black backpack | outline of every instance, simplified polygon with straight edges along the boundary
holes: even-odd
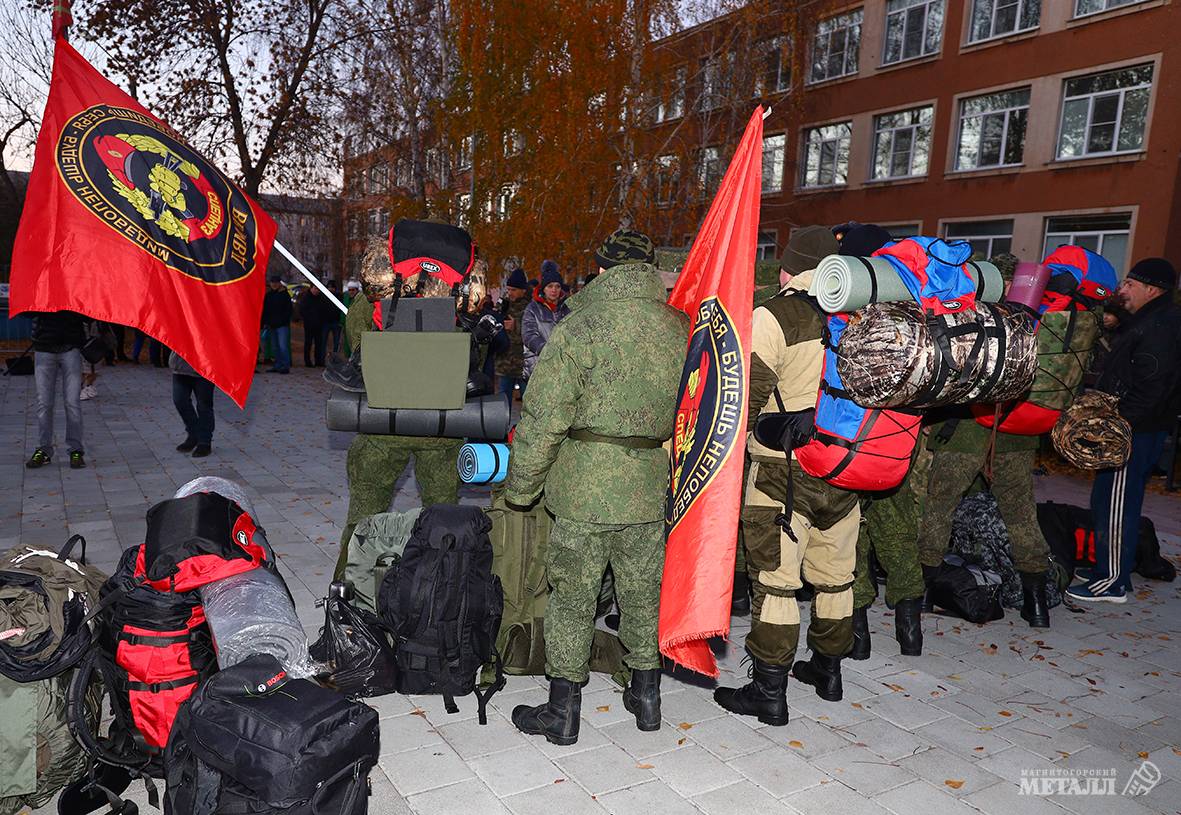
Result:
[[[1075,568],[1089,568],[1095,566],[1095,533],[1092,513],[1089,508],[1053,502],[1042,502],[1037,505],[1037,515],[1040,528],[1050,547],[1053,557],[1072,573]],[[1171,582],[1176,578],[1176,566],[1161,555],[1159,542],[1153,522],[1147,516],[1141,516],[1134,571],[1146,578]]]
[[[378,612],[395,636],[398,692],[409,694],[442,694],[448,713],[458,712],[453,698],[476,692],[480,724],[486,724],[486,703],[504,683],[499,654],[495,651],[495,639],[500,626],[504,600],[500,580],[492,571],[493,550],[488,535],[492,523],[481,508],[436,504],[423,510],[416,522],[402,557],[383,579],[378,596]],[[495,682],[484,691],[476,691],[476,676],[483,664],[495,662]]]
[[[364,815],[368,809],[368,775],[379,755],[378,712],[305,679],[291,679],[272,655],[255,655],[214,675],[181,707],[165,756],[166,794],[164,812],[168,815],[266,815]]]

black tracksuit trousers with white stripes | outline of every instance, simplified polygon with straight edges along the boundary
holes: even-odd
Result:
[[[1099,471],[1095,476],[1091,496],[1091,508],[1095,525],[1095,551],[1096,563],[1089,586],[1096,593],[1114,589],[1132,590],[1131,577],[1134,566],[1142,507],[1146,484],[1161,455],[1167,433],[1160,431],[1133,433],[1130,458],[1124,468]]]

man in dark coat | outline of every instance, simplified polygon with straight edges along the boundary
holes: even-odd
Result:
[[[290,324],[293,312],[291,297],[280,276],[274,275],[269,278],[270,287],[264,298],[262,314],[263,335],[269,334],[274,338],[275,350],[275,364],[267,371],[283,374],[289,373],[291,363],[290,346]]]

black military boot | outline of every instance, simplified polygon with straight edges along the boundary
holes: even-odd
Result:
[[[752,681],[741,688],[730,688],[720,687],[714,690],[714,701],[728,711],[741,715],[756,716],[759,722],[774,726],[785,726],[789,719],[786,692],[790,668],[786,666],[770,665],[752,657],[750,677]]]
[[[841,658],[824,655],[814,651],[809,661],[797,661],[794,665],[791,673],[797,680],[814,687],[817,695],[824,700],[833,702],[840,701],[843,697],[843,686],[840,668]]]
[[[511,715],[512,722],[520,731],[528,735],[544,735],[548,741],[554,744],[566,746],[576,744],[579,732],[581,700],[581,685],[562,678],[555,678],[550,681],[549,702],[538,706],[520,705],[514,708]]]
[[[849,657],[855,660],[867,660],[871,654],[871,641],[867,614],[868,606],[854,609],[852,617],[853,639],[853,645]]]
[[[912,598],[899,601],[895,607],[896,638],[901,648],[901,654],[905,656],[918,656],[922,654],[923,634],[921,626],[922,600],[918,598]]]
[[[735,571],[734,578],[731,603],[731,616],[738,616],[742,617],[749,616],[751,612],[751,586],[749,578],[746,572]]]
[[[325,381],[346,391],[361,393],[365,392],[364,380],[362,375],[360,346],[358,346],[348,359],[333,353],[329,358],[322,376]]]
[[[632,670],[632,679],[623,695],[624,708],[635,716],[638,729],[647,732],[659,730],[661,725],[660,688],[661,669]]]
[[[1023,591],[1023,606],[1021,612],[1021,617],[1028,622],[1031,628],[1050,628],[1049,611],[1049,605],[1046,590],[1046,577],[1044,573],[1036,573],[1020,572]]]
[[[924,613],[934,613],[936,609],[933,597],[932,588],[935,575],[938,571],[938,567],[932,567],[925,564],[921,565],[925,587],[921,610]]]

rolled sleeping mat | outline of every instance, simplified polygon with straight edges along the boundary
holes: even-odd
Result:
[[[198,591],[212,635],[219,668],[223,669],[236,664],[256,653],[274,655],[293,678],[307,678],[317,674],[320,668],[310,658],[308,639],[298,617],[286,585],[278,574],[267,568],[257,568],[204,585]]]
[[[816,269],[809,291],[823,310],[829,313],[841,313],[855,311],[871,303],[903,301],[913,301],[914,297],[904,283],[896,267],[885,257],[856,257],[837,255],[829,255],[821,260]],[[970,261],[965,264],[975,283],[977,302],[999,302],[1004,293],[1004,282],[997,267],[991,263],[982,261]]]
[[[510,448],[507,444],[468,443],[461,448],[457,460],[457,467],[460,480],[464,483],[478,485],[503,482],[507,474]]]
[[[1078,396],[1070,406],[1063,411],[1051,432],[1053,447],[1067,462],[1081,469],[1091,470],[1123,468],[1130,456],[1132,437],[1130,425],[1118,412],[1119,400],[1117,396],[1093,390],[1089,390]]]
[[[999,402],[1017,398],[1029,390],[1037,370],[1037,340],[1035,319],[1020,305],[978,302],[974,309],[940,315],[926,315],[915,301],[873,303],[851,314],[836,349],[837,369],[846,392],[855,403],[867,408],[922,408],[978,402]]]
[[[394,435],[443,438],[463,438],[492,441],[505,440],[510,427],[511,411],[507,397],[503,394],[491,394],[469,399],[462,408],[455,410],[385,409],[371,408],[364,393],[350,392],[337,388],[329,396],[326,409],[327,426],[330,430],[353,431],[376,435]]]

